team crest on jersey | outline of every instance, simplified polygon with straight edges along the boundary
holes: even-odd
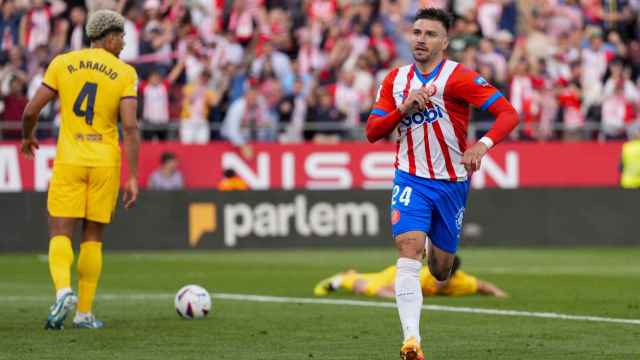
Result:
[[[394,225],[398,223],[400,219],[400,213],[397,209],[393,209],[391,215],[391,221],[392,225]]]
[[[487,87],[491,85],[481,76],[479,76],[473,81],[477,84],[483,87]]]
[[[430,97],[435,95],[437,91],[437,89],[436,85],[432,84],[430,84],[430,85],[426,87],[427,95]]]

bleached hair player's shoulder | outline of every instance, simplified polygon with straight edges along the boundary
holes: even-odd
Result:
[[[122,15],[112,10],[103,9],[94,12],[90,15],[86,25],[86,31],[87,35],[90,40],[98,40],[108,33],[114,31],[124,31],[124,25],[125,21]]]

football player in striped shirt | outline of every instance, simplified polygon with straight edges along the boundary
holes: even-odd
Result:
[[[469,175],[479,168],[483,157],[493,146],[505,138],[518,123],[517,113],[501,92],[491,85],[476,72],[448,59],[445,54],[448,44],[447,33],[451,22],[449,14],[440,9],[428,8],[418,11],[413,24],[411,42],[414,63],[391,70],[381,85],[366,125],[366,135],[369,141],[374,142],[396,132],[397,138],[395,165],[396,169],[391,197],[391,213],[392,231],[399,254],[395,279],[395,296],[404,335],[404,341],[400,351],[402,360],[424,359],[419,330],[422,296],[419,276],[422,265],[422,256],[426,246],[430,273],[443,285],[449,279],[460,235],[469,187]],[[467,130],[471,105],[489,111],[497,118],[487,135],[467,148]]]

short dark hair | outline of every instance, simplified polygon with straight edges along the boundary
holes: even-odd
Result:
[[[163,152],[161,156],[161,164],[163,165],[167,163],[168,161],[176,159],[176,155],[174,153],[170,152]]]
[[[419,10],[416,15],[414,19],[414,23],[419,20],[424,19],[437,21],[441,23],[448,32],[452,22],[450,14],[444,10],[437,8],[424,8]]]

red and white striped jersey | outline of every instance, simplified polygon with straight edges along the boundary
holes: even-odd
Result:
[[[426,110],[405,115],[400,121],[396,129],[398,136],[395,167],[410,174],[425,178],[462,181],[467,179],[467,173],[461,161],[467,142],[467,133],[470,111],[470,104],[485,110],[503,95],[477,73],[454,61],[445,59],[429,74],[422,74],[414,64],[408,65],[393,69],[385,78],[379,88],[376,101],[371,112],[372,117],[383,116],[394,111],[402,104],[411,91],[425,86],[433,94],[430,98],[431,102]]]

